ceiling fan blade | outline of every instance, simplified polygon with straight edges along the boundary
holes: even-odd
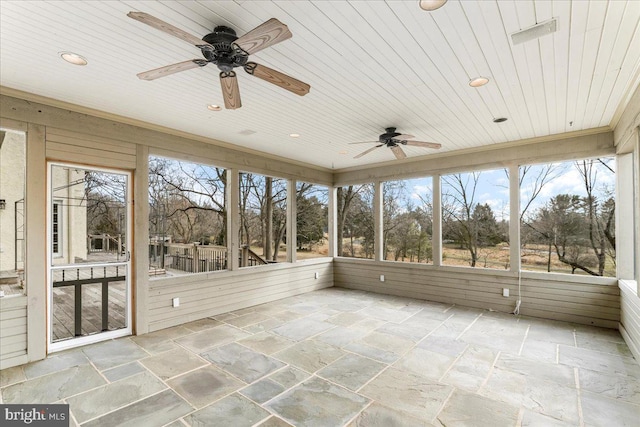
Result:
[[[385,144],[382,144],[375,146],[355,156],[354,159],[356,159],[362,157],[367,154],[378,148],[383,146]]]
[[[244,67],[246,72],[268,82],[283,88],[295,94],[302,96],[308,93],[310,89],[310,85],[287,75],[265,66],[252,62],[248,62]]]
[[[396,145],[394,146],[392,146],[391,149],[397,159],[400,160],[406,158],[406,154],[405,153],[400,146]]]
[[[441,148],[441,144],[437,143],[430,142],[416,141],[406,141],[406,145],[409,146],[413,146],[430,148],[437,149]]]
[[[241,102],[239,89],[236,74],[233,70],[229,72],[220,72],[220,79],[225,106],[226,109],[236,109],[242,106]]]
[[[249,54],[255,53],[263,49],[292,37],[292,35],[287,26],[274,18],[272,18],[240,37],[233,43],[238,46],[243,50]]]
[[[137,74],[137,77],[143,80],[152,80],[183,71],[191,69],[205,66],[208,62],[200,59],[194,59],[162,67]]]
[[[198,46],[210,45],[199,38],[188,33],[172,25],[144,12],[132,12],[127,13],[127,16],[173,36],[181,39],[191,44],[200,47]]]
[[[393,139],[405,140],[409,140],[415,138],[415,136],[407,134],[403,134],[393,137]]]
[[[355,144],[373,143],[380,143],[380,141],[363,141],[359,142],[355,142],[349,143],[350,145]]]

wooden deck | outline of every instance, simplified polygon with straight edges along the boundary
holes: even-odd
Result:
[[[114,266],[94,268],[79,266],[53,271],[52,279],[54,283],[53,296],[53,319],[52,332],[54,341],[69,339],[76,337],[76,287],[81,293],[81,300],[80,335],[83,336],[103,332],[103,302],[103,281],[107,284],[108,291],[107,318],[107,330],[113,330],[125,327],[126,309],[126,283],[122,280],[113,280],[117,277],[123,277],[126,273],[122,266]],[[95,283],[89,283],[94,279]]]

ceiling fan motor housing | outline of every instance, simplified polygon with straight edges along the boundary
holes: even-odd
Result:
[[[211,46],[201,46],[203,56],[210,62],[215,63],[222,72],[230,72],[234,68],[245,65],[248,59],[248,54],[232,44],[238,39],[235,31],[231,28],[226,26],[216,26],[212,32],[201,39]]]
[[[397,132],[395,127],[389,127],[385,129],[386,131],[387,132],[379,136],[379,141],[386,144],[390,146],[395,145],[396,145],[394,140],[393,142],[394,137],[401,135],[401,133]]]

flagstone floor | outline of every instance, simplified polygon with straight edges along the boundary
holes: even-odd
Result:
[[[55,354],[46,360],[0,371],[1,398],[3,403],[69,403],[73,426],[191,426],[240,427],[317,426],[321,427],[462,426],[637,426],[640,419],[640,367],[617,331],[370,293],[330,288],[181,325],[141,336],[118,339]]]

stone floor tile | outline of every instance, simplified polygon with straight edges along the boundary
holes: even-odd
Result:
[[[529,339],[570,346],[575,346],[574,328],[570,324],[555,322],[550,322],[539,319],[532,321],[529,320],[530,328],[527,337]]]
[[[272,318],[246,327],[242,329],[252,334],[256,334],[264,331],[268,331],[285,323],[283,320]]]
[[[580,368],[579,371],[579,383],[581,389],[614,399],[617,399],[640,405],[640,382],[637,378],[602,373]]]
[[[364,357],[353,354],[347,354],[319,371],[317,375],[347,388],[351,390],[356,391],[384,369],[387,365],[375,361]]]
[[[53,355],[43,360],[27,364],[23,366],[25,377],[29,379],[59,371],[89,363],[89,360],[82,351],[77,349]]]
[[[167,384],[196,408],[200,408],[224,396],[245,386],[244,383],[221,370],[213,366],[206,366],[195,371],[193,371],[167,381]]]
[[[358,342],[353,342],[344,347],[344,349],[375,360],[388,364],[393,363],[398,360],[401,356],[399,354],[387,351]]]
[[[93,366],[87,364],[70,368],[66,370],[56,372],[12,385],[6,387],[1,390],[3,403],[51,403],[107,383]]]
[[[78,423],[83,423],[106,413],[127,405],[156,393],[168,387],[164,384],[148,371],[144,372],[86,392],[66,399],[73,409],[74,414]]]
[[[447,384],[466,391],[473,392],[477,392],[484,383],[485,377],[478,376],[468,373],[459,371],[454,368],[449,370],[440,380],[441,383]]]
[[[410,414],[420,419],[428,421],[434,418],[445,400],[454,388],[452,387],[418,375],[393,368],[389,368],[361,389],[359,393],[384,405]]]
[[[323,368],[341,357],[345,353],[341,350],[328,344],[319,341],[311,340],[307,340],[296,344],[280,352],[273,354],[276,358],[311,373]]]
[[[211,348],[229,343],[249,336],[250,334],[234,327],[227,325],[221,325],[196,333],[192,334],[176,340],[176,342],[195,353],[200,353]]]
[[[181,326],[168,328],[142,335],[131,337],[131,340],[150,353],[153,354],[173,349],[177,347],[173,340],[194,333],[190,330]]]
[[[374,347],[387,351],[399,354],[403,354],[416,344],[412,340],[394,335],[374,331],[362,338],[359,342]]]
[[[349,327],[355,329],[366,331],[372,331],[382,326],[388,322],[383,320],[371,318],[366,318]]]
[[[192,426],[249,427],[270,416],[269,412],[242,396],[235,393],[216,402],[185,417],[185,421]]]
[[[439,336],[427,336],[425,339],[418,343],[416,347],[431,351],[437,353],[453,357],[456,357],[463,353],[469,344],[461,341],[450,338]]]
[[[148,356],[148,353],[143,350],[128,338],[115,339],[85,347],[82,350],[95,366],[98,370],[103,370],[135,361]]]
[[[235,326],[239,328],[243,328],[245,327],[263,322],[272,318],[268,315],[261,313],[250,313],[230,319],[226,320],[226,323]]]
[[[640,419],[640,406],[625,402],[612,399],[585,391],[583,391],[581,395],[582,410],[585,422],[585,426],[594,427],[637,427]]]
[[[282,350],[296,343],[295,342],[278,335],[267,332],[261,332],[238,341],[239,343],[256,351],[269,355]]]
[[[359,329],[340,326],[336,326],[336,327],[320,334],[315,336],[313,340],[318,340],[332,345],[338,347],[344,347],[350,343],[360,339],[369,333],[369,332]]]
[[[149,357],[140,361],[145,367],[162,379],[165,380],[195,369],[208,363],[189,351],[179,348],[172,350]]]
[[[428,378],[439,379],[445,374],[455,360],[455,357],[444,355],[420,348],[414,348],[392,365],[396,368],[417,374]]]
[[[427,335],[440,324],[438,321],[432,321],[438,325],[432,325],[418,321],[407,320],[403,323],[397,324],[390,322],[376,329],[376,332],[386,333],[410,340],[415,343],[419,341]]]
[[[252,350],[242,345],[235,343],[231,343],[200,354],[201,356],[222,369],[247,383],[253,382],[285,366],[283,362]]]
[[[288,422],[298,427],[313,426],[342,426],[355,416],[369,403],[369,399],[332,384],[317,377],[313,377],[270,401],[265,405],[274,413]],[[318,396],[322,396],[319,400]]]
[[[24,375],[23,366],[16,366],[16,367],[1,369],[0,372],[0,387],[4,387],[18,382],[24,381],[27,377]]]
[[[531,360],[538,360],[553,363],[557,363],[558,353],[558,344],[551,342],[544,341],[533,339],[529,336],[528,336],[523,344],[520,355]]]
[[[631,375],[640,381],[640,366],[635,359],[628,357],[620,356],[582,348],[570,347],[561,345],[559,348],[559,363],[567,365],[605,373],[623,375]]]
[[[522,419],[521,423],[521,427],[573,427],[577,424],[571,424],[536,412],[529,410],[524,410]]]
[[[458,323],[453,322],[450,318],[442,323],[439,327],[432,331],[429,336],[440,337],[444,337],[452,339],[457,339],[465,330],[470,322]]]
[[[335,325],[325,322],[307,319],[302,319],[294,321],[288,322],[271,330],[271,332],[279,335],[294,341],[301,341],[332,328],[336,326]]]
[[[145,368],[138,362],[133,362],[123,365],[103,371],[102,373],[108,381],[112,382],[120,380],[131,376],[139,373],[145,371]]]
[[[400,323],[409,318],[414,313],[409,313],[391,308],[383,307],[378,304],[373,306],[367,307],[358,312],[361,314],[377,319],[383,320],[389,322]]]
[[[495,368],[485,387],[481,391],[482,395],[508,403],[514,406],[523,406],[528,409],[538,412],[569,423],[577,424],[579,420],[578,399],[578,391],[574,388],[565,387],[556,383],[503,370],[499,368]]]
[[[424,421],[405,413],[400,412],[374,402],[360,413],[347,427],[421,427],[432,426]]]
[[[333,316],[326,321],[333,324],[347,327],[367,318],[365,315],[353,312],[338,312],[340,313]]]
[[[281,385],[286,389],[290,388],[308,378],[309,378],[310,374],[306,372],[296,368],[292,366],[288,366],[267,377],[271,380]]]
[[[493,335],[477,331],[469,330],[460,336],[458,340],[474,345],[486,347],[505,352],[516,354],[518,353],[525,337],[524,332],[518,336],[512,335]]]
[[[190,330],[194,332],[199,332],[222,324],[222,322],[218,320],[211,318],[205,318],[183,324],[181,326]]]
[[[601,352],[627,357],[633,357],[633,355],[625,342],[611,341],[604,338],[595,338],[585,334],[576,333],[577,347],[594,350]]]
[[[478,346],[469,346],[458,360],[453,365],[452,370],[461,372],[479,377],[485,378],[488,374],[498,354],[495,350]]]
[[[122,408],[98,418],[83,424],[83,427],[129,427],[152,426],[161,426],[169,423],[185,415],[194,409],[172,390],[165,390],[133,404]]]
[[[286,390],[283,386],[268,378],[264,378],[238,391],[242,394],[257,403],[261,404],[273,398]]]
[[[496,362],[495,366],[509,371],[518,373],[548,381],[552,381],[570,388],[575,388],[575,376],[574,369],[568,366],[538,361],[533,361],[525,358],[504,353],[502,353]]]
[[[280,418],[276,416],[271,416],[271,417],[256,426],[257,427],[293,427],[293,426]]]
[[[444,426],[466,426],[473,427],[477,426],[506,427],[511,427],[515,426],[518,416],[519,410],[519,406],[512,406],[481,396],[463,391],[456,390],[448,400],[444,407],[437,416],[433,424]]]

